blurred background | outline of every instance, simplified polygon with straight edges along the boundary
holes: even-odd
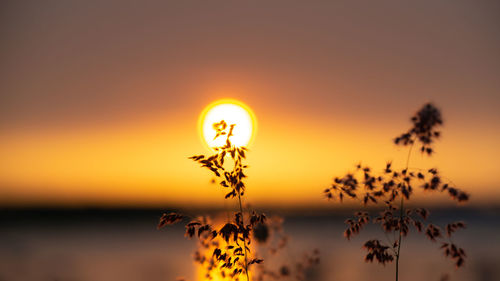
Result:
[[[361,237],[348,243],[341,238],[344,217],[352,213],[352,206],[325,201],[321,192],[333,178],[352,170],[359,161],[380,170],[390,160],[396,168],[405,164],[407,149],[393,146],[392,139],[410,127],[409,117],[425,102],[434,102],[443,112],[442,138],[435,146],[436,154],[430,158],[414,153],[410,167],[437,168],[458,186],[473,195],[468,205],[458,206],[444,196],[419,195],[414,203],[428,206],[437,220],[465,219],[470,226],[456,237],[470,253],[466,268],[456,272],[432,243],[417,235],[410,236],[402,263],[405,280],[437,280],[447,273],[451,280],[499,280],[498,214],[500,199],[500,129],[500,52],[500,3],[496,1],[379,1],[375,2],[329,1],[271,1],[234,2],[230,1],[0,1],[0,261],[0,280],[174,280],[178,275],[194,280],[195,272],[190,256],[195,244],[183,238],[180,225],[158,232],[155,226],[163,210],[198,212],[223,209],[232,203],[223,201],[224,192],[210,184],[211,176],[186,158],[190,155],[208,153],[199,136],[198,117],[206,105],[219,99],[232,98],[244,102],[255,112],[259,128],[248,158],[248,202],[258,209],[286,216],[285,228],[293,241],[292,257],[313,246],[321,249],[322,262],[308,280],[364,280],[376,276],[392,276],[392,264],[384,267],[362,263]],[[375,234],[376,229],[366,231],[367,237]]]

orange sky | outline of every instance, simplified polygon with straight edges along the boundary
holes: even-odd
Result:
[[[171,115],[175,121],[160,118],[138,121],[120,125],[37,132],[24,132],[5,136],[0,143],[0,152],[2,156],[0,177],[3,186],[1,199],[5,203],[41,203],[106,205],[123,204],[129,205],[196,204],[223,204],[223,191],[209,183],[211,175],[186,158],[194,154],[207,153],[197,132],[197,115],[203,108],[194,108],[188,111]],[[286,205],[295,204],[304,205],[321,203],[322,189],[330,183],[332,177],[353,169],[353,165],[361,161],[381,170],[386,161],[393,161],[395,165],[403,165],[407,151],[392,144],[391,137],[401,131],[392,124],[381,124],[374,117],[373,124],[354,124],[350,126],[317,118],[275,114],[270,116],[254,107],[259,120],[259,128],[256,139],[249,154],[248,191],[249,201],[258,204]],[[489,134],[479,131],[463,131],[459,126],[450,124],[444,128],[444,137],[436,146],[437,154],[431,158],[423,157],[418,153],[413,154],[411,167],[440,167],[447,177],[482,201],[495,202],[500,198],[497,187],[500,182],[498,175],[499,169],[492,155],[499,155],[499,149],[495,144],[500,138],[497,132]],[[410,123],[397,122],[406,129]],[[478,140],[476,134],[483,134],[483,138]]]
[[[248,104],[257,116],[259,129],[249,156],[248,197],[255,204],[289,206],[322,204],[322,189],[330,183],[332,177],[348,171],[359,161],[380,168],[389,160],[401,165],[407,150],[394,147],[390,139],[409,128],[409,116],[425,102],[433,101],[442,109],[445,121],[442,140],[436,144],[437,154],[430,159],[414,154],[412,165],[422,167],[438,167],[459,186],[471,193],[474,204],[498,203],[500,199],[499,130],[500,87],[498,77],[500,73],[498,19],[491,11],[499,7],[496,3],[480,6],[422,1],[411,7],[395,2],[378,5],[357,6],[347,1],[341,4],[326,3],[303,6],[291,1],[267,3],[266,8],[240,3],[192,6],[178,2],[137,5],[132,3],[70,3],[55,1],[51,7],[28,1],[22,4],[3,2],[0,33],[4,43],[0,48],[0,182],[0,201],[3,205],[32,204],[166,205],[223,204],[222,192],[209,184],[210,175],[186,158],[194,154],[206,153],[197,131],[197,118],[207,104],[221,98],[235,98]]]

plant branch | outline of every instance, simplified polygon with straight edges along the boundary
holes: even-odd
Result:
[[[396,281],[398,281],[399,269],[399,265],[400,251],[402,240],[402,227],[404,211],[404,196],[400,195],[401,199],[400,204],[400,217],[399,230],[398,243],[398,247],[396,257]],[[406,165],[405,169],[407,170],[408,168],[411,154],[414,144],[414,140],[413,140],[409,149],[408,155],[407,158]]]
[[[403,219],[403,212],[404,202],[404,198],[405,197],[401,196],[400,211],[400,223],[399,230],[398,247],[396,255],[396,281],[398,281],[399,267],[400,250],[402,239],[402,227],[401,227]]]
[[[247,237],[243,236],[244,248],[244,261],[246,277],[247,277],[247,281],[250,281],[249,276],[248,269],[247,250],[246,242],[246,238]],[[244,219],[243,209],[242,205],[241,194],[239,191],[238,194],[239,207],[242,220],[243,227],[245,226]]]

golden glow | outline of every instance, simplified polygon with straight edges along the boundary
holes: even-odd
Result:
[[[210,277],[207,276],[207,269],[205,268],[206,264],[202,265],[198,263],[195,264],[196,268],[196,281],[229,281],[234,279],[230,277],[231,269],[222,270],[221,266],[224,262],[220,261],[216,267],[211,271]],[[206,248],[202,247],[199,248],[200,254],[204,256],[209,260],[212,256],[214,251],[217,247],[223,249],[230,245],[219,236],[218,236],[212,240],[212,244]],[[220,229],[224,225],[224,221],[223,216],[216,216],[214,219],[213,225],[216,229]],[[254,265],[249,267],[249,273],[250,281],[252,280],[252,268],[257,267]],[[240,276],[239,280],[247,280],[245,275],[243,272]],[[251,250],[252,253],[255,250],[253,244],[247,245]],[[242,261],[244,257],[240,255],[240,261]]]
[[[162,206],[169,204],[177,206],[219,206],[224,203],[225,190],[210,185],[210,174],[192,163],[187,157],[200,153],[199,130],[193,130],[192,124],[197,124],[199,111],[195,108],[168,118],[149,119],[110,126],[79,128],[65,130],[8,132],[0,130],[0,202],[3,206],[36,203],[61,205],[92,204],[107,206],[119,205]],[[316,206],[331,207],[331,203],[321,199],[318,188],[329,184],[334,176],[347,172],[359,161],[376,169],[382,169],[386,161],[393,161],[395,166],[404,166],[408,150],[395,147],[389,138],[401,128],[344,123],[280,113],[271,108],[266,111],[276,114],[270,117],[263,109],[259,114],[259,122],[266,125],[258,128],[259,140],[248,154],[248,201],[256,205],[279,207]],[[471,204],[483,204],[498,201],[500,178],[491,176],[500,173],[495,161],[500,152],[498,145],[500,133],[470,127],[466,132],[459,126],[448,125],[446,137],[436,144],[438,153],[432,157],[423,157],[418,153],[412,154],[411,167],[440,167],[458,186],[475,193]],[[477,143],[475,149],[463,150],[471,143]],[[456,161],[457,151],[460,151],[460,161]],[[449,202],[449,198],[443,196],[443,202]],[[265,108],[265,104],[260,104],[259,108]],[[478,139],[480,133],[486,136]]]
[[[225,138],[215,138],[216,133],[213,127],[213,124],[224,120],[228,125],[235,124],[231,141],[235,146],[248,146],[254,138],[256,129],[256,119],[251,109],[243,103],[235,100],[227,99],[223,99],[215,102],[206,107],[203,111],[200,117],[199,126],[200,132],[203,140],[206,145],[211,148],[221,146],[225,144]]]
[[[214,269],[211,275],[211,277],[207,277],[206,274],[206,269],[202,266],[198,264],[197,265],[197,269],[198,273],[197,280],[200,281],[228,281],[233,280],[230,276],[222,277],[221,272],[220,274],[221,270],[218,268]],[[214,248],[210,248],[210,249],[213,253]]]

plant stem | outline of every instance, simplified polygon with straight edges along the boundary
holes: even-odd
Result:
[[[396,276],[395,280],[398,281],[399,273],[399,264],[400,252],[402,240],[402,229],[404,210],[404,196],[400,195],[401,199],[400,204],[400,221],[398,243],[398,247],[396,255]],[[405,170],[408,170],[411,153],[414,145],[414,139],[409,149],[408,155],[407,157],[406,166]]]
[[[402,239],[402,234],[401,227],[403,219],[403,212],[404,202],[404,198],[405,197],[401,196],[400,211],[400,225],[398,243],[398,247],[396,255],[396,279],[394,280],[398,281],[399,270],[399,266],[400,250]]]
[[[244,247],[244,253],[245,271],[247,279],[247,281],[250,281],[248,270],[247,252],[246,239],[247,238],[243,237]],[[243,212],[241,196],[240,192],[238,192],[238,196],[239,206],[243,226],[245,225],[244,220],[244,216]]]

